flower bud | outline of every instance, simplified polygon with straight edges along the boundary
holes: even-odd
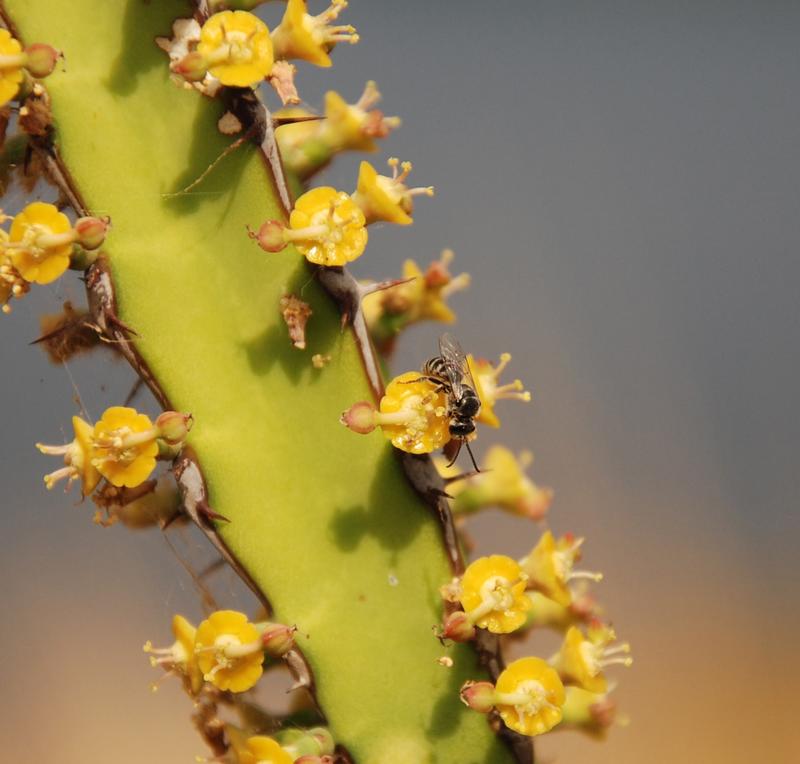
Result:
[[[77,220],[74,226],[74,229],[77,236],[77,241],[85,250],[92,250],[96,249],[102,245],[104,241],[110,225],[109,220],[96,217],[82,217]]]
[[[340,422],[353,431],[362,434],[367,434],[371,432],[375,429],[375,409],[373,405],[365,401],[361,401],[354,404],[340,416]]]
[[[263,647],[266,654],[274,658],[280,658],[293,648],[295,644],[294,635],[297,630],[296,626],[288,626],[281,624],[275,624],[271,623],[266,625],[261,637]]]
[[[460,693],[461,700],[470,708],[481,713],[489,713],[495,704],[495,687],[489,682],[480,682],[468,681],[463,686]]]
[[[193,419],[191,415],[173,411],[169,411],[161,414],[156,420],[155,424],[159,431],[159,437],[168,444],[173,446],[182,444],[188,435],[193,423]]]
[[[453,612],[446,617],[441,634],[442,638],[448,639],[457,642],[466,642],[473,639],[476,634],[475,628],[464,611],[459,610]]]
[[[36,78],[43,78],[52,73],[61,54],[58,50],[49,45],[41,43],[34,43],[26,48],[25,53],[27,58],[25,67],[32,76]]]
[[[207,71],[207,63],[203,55],[196,51],[192,51],[178,61],[172,64],[171,69],[173,72],[189,82],[197,82],[201,81],[206,77]]]
[[[274,253],[282,251],[286,246],[286,240],[284,234],[286,227],[282,222],[275,220],[269,220],[262,224],[257,233],[251,235],[256,241],[261,248],[265,251]]]

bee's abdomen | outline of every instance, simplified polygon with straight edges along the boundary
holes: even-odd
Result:
[[[429,376],[435,377],[443,379],[447,379],[447,368],[446,363],[442,357],[438,356],[428,359],[423,368],[423,373]]]

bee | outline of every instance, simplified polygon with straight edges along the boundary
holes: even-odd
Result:
[[[457,443],[456,451],[448,467],[456,461],[462,445],[465,445],[476,471],[480,471],[468,442],[468,438],[475,430],[475,418],[480,413],[481,403],[469,367],[466,356],[457,340],[448,332],[439,337],[439,355],[428,360],[423,366],[421,379],[427,379],[436,385],[438,391],[442,391],[446,394],[448,403],[449,431],[451,436]]]

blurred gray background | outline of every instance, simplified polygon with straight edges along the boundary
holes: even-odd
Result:
[[[436,185],[437,197],[419,201],[414,227],[375,229],[357,275],[380,278],[397,275],[406,256],[426,264],[445,246],[457,251],[455,270],[473,274],[472,290],[454,298],[461,343],[480,356],[514,353],[511,376],[520,376],[534,392],[533,404],[500,403],[501,431],[483,431],[478,451],[495,442],[535,451],[534,478],[557,489],[549,524],[586,536],[586,566],[607,573],[597,592],[622,637],[634,643],[636,665],[618,676],[617,701],[631,719],[602,745],[567,733],[549,736],[540,747],[543,762],[790,762],[800,758],[796,711],[798,456],[800,357],[798,350],[800,63],[800,6],[795,2],[398,2],[353,2],[344,19],[357,25],[363,42],[338,49],[329,72],[299,65],[300,93],[315,106],[330,86],[355,101],[368,77],[378,81],[386,110],[405,121],[372,162],[394,155],[415,161],[414,182]],[[0,322],[2,424],[0,574],[6,590],[0,644],[4,688],[0,738],[15,762],[53,758],[76,764],[192,761],[204,749],[186,721],[190,705],[173,686],[151,698],[143,641],[168,642],[168,618],[178,608],[195,617],[200,611],[190,579],[161,535],[98,529],[73,496],[45,492],[40,476],[55,464],[34,452],[34,441],[61,442],[77,409],[69,375],[26,344],[37,334],[38,314],[69,296],[80,302],[81,286],[75,281],[37,289]],[[92,415],[125,396],[133,379],[124,364],[99,358],[73,361],[69,370]],[[538,531],[500,514],[488,514],[472,524],[482,550],[522,555]],[[439,326],[414,329],[402,339],[394,368],[414,368],[434,350]],[[346,188],[354,187],[359,155],[339,160],[320,180]],[[244,599],[225,574],[219,585],[231,606]],[[195,537],[176,534],[180,554],[199,553]],[[272,3],[263,14],[274,21],[281,8]]]

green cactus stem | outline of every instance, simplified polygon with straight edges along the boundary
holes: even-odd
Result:
[[[491,637],[474,648],[441,645],[431,633],[442,614],[438,590],[462,565],[440,482],[427,459],[397,455],[379,434],[356,438],[338,423],[339,414],[355,400],[377,398],[383,386],[359,309],[357,287],[346,272],[312,270],[293,249],[268,256],[249,240],[245,227],[285,216],[290,200],[272,136],[270,116],[248,92],[211,99],[170,82],[168,60],[154,39],[171,35],[172,22],[195,11],[183,0],[3,0],[2,15],[20,40],[45,40],[64,52],[66,65],[47,80],[55,127],[53,143],[36,143],[52,175],[78,213],[109,215],[114,223],[102,257],[88,271],[90,303],[96,323],[111,336],[165,407],[193,413],[195,426],[176,467],[187,510],[282,622],[298,624],[298,649],[289,662],[315,696],[337,741],[358,764],[403,764],[532,761],[530,741],[510,734],[501,742],[482,716],[463,707],[458,691],[465,680],[499,673],[498,651]],[[313,311],[303,352],[292,346],[278,308],[283,294],[301,293]],[[221,135],[216,124],[228,108],[241,117],[248,137],[185,194],[235,139]],[[325,369],[314,368],[310,359],[316,353],[332,357]],[[437,662],[444,655],[454,659],[452,668]],[[342,311],[354,322],[342,331]]]

